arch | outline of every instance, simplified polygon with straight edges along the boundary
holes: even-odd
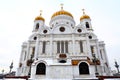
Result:
[[[87,63],[85,62],[81,62],[79,65],[79,72],[80,76],[82,74],[89,74],[89,67]]]
[[[46,65],[43,63],[39,63],[36,68],[36,74],[39,75],[45,75],[46,73]]]
[[[87,22],[85,23],[86,27],[86,28],[90,28],[89,23]]]
[[[39,22],[38,24],[37,22],[36,27],[35,29],[38,30],[39,28]]]
[[[65,24],[59,24],[59,25],[55,26],[52,28],[51,33],[53,33],[53,34],[61,34],[62,33],[62,34],[66,34],[66,33],[72,33],[72,27],[69,26]],[[63,31],[61,32],[61,29],[63,29]],[[61,27],[62,27],[62,28]],[[60,28],[61,28],[61,29]],[[64,29],[63,28],[64,28]]]
[[[73,30],[73,33],[78,33],[78,34],[87,32],[86,27],[83,26],[79,24],[80,25],[75,26]],[[78,28],[79,29],[83,30],[80,32],[78,32]]]

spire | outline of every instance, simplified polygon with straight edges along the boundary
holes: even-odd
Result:
[[[61,3],[60,6],[61,6],[61,10],[63,10],[63,5],[65,4]]]

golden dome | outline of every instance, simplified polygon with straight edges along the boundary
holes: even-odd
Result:
[[[45,21],[45,19],[43,17],[39,16],[38,16],[34,19],[36,20],[40,20]]]
[[[35,20],[40,20],[45,21],[45,19],[41,16],[42,14],[42,10],[40,10],[40,15],[35,18]]]
[[[61,10],[56,12],[52,15],[51,19],[52,18],[59,15],[67,15],[73,18],[72,14],[64,10]]]
[[[89,16],[85,14],[84,9],[81,10],[83,10],[83,14],[80,18],[80,20],[86,19],[90,19],[90,17]]]
[[[65,15],[69,16],[73,18],[72,14],[64,10],[63,9],[63,4],[61,4],[61,10],[54,13],[51,18],[55,17],[59,15]]]
[[[90,19],[90,17],[88,15],[84,14],[80,17],[80,20],[86,19]]]

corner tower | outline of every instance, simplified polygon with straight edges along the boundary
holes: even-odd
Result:
[[[83,14],[80,18],[80,24],[82,24],[88,31],[92,31],[93,30],[92,27],[91,20],[90,16],[86,14],[84,9],[82,9],[83,13]]]
[[[40,15],[36,17],[34,21],[33,32],[36,32],[40,30],[40,28],[44,26],[45,19],[42,17],[42,10],[40,10]]]

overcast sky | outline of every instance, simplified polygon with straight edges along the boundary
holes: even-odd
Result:
[[[64,10],[65,10],[69,12],[74,16],[74,20],[76,21],[76,25],[80,23],[80,17],[82,14],[82,10],[84,7],[86,14],[88,14],[91,18],[92,26],[94,30],[94,32],[98,37],[98,39],[104,41],[106,45],[106,49],[110,65],[112,69],[116,69],[114,67],[114,60],[115,58],[118,62],[119,65],[120,63],[120,18],[120,0],[0,0],[0,74],[3,69],[7,72],[9,71],[9,66],[13,60],[14,66],[13,70],[16,70],[18,66],[19,63],[19,59],[21,51],[21,46],[23,42],[28,40],[29,37],[32,33],[33,26],[35,17],[39,15],[40,14],[40,10],[43,10],[42,16],[45,18],[45,23],[48,27],[49,26],[49,22],[51,18],[52,14],[59,10],[60,10],[60,4],[63,3],[64,5]]]

